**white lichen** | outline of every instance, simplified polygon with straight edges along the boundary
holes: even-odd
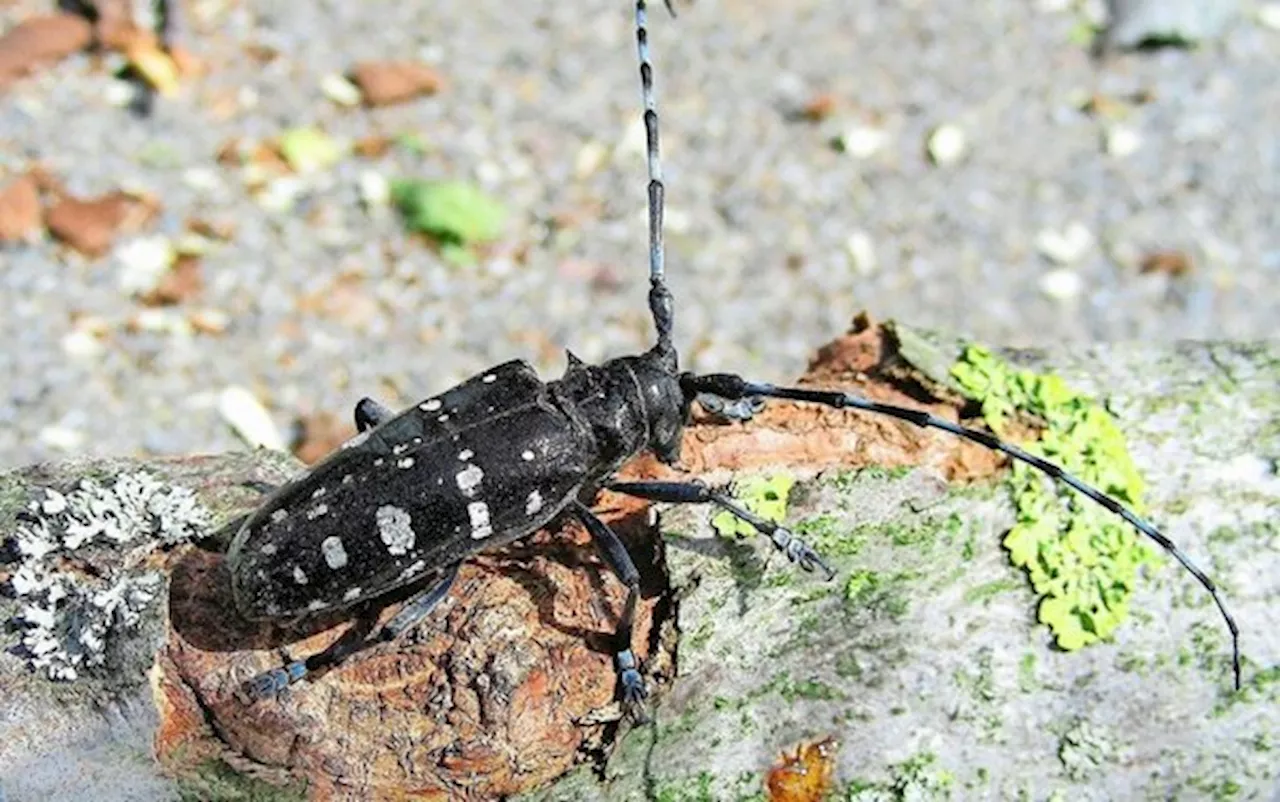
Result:
[[[211,516],[190,490],[165,484],[147,473],[120,474],[109,485],[87,478],[67,494],[47,487],[21,517],[12,536],[19,559],[8,584],[24,604],[16,619],[23,627],[21,643],[33,668],[44,670],[52,680],[74,680],[84,667],[103,664],[111,636],[135,628],[163,588],[162,574],[146,566],[146,557],[159,546],[185,542],[207,529]]]

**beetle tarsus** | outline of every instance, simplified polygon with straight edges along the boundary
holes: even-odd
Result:
[[[751,396],[732,400],[712,394],[702,393],[697,396],[697,401],[704,411],[713,417],[727,421],[738,422],[748,422],[766,406],[766,399],[760,396]]]
[[[283,667],[278,667],[257,675],[244,683],[244,688],[247,694],[254,700],[273,698],[290,685],[302,679],[308,672],[305,661],[294,661]]]
[[[615,664],[624,711],[638,723],[645,723],[648,719],[644,701],[648,696],[648,690],[638,669],[638,662],[633,652],[629,648],[615,654]]]

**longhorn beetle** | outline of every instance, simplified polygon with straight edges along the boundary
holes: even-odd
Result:
[[[640,577],[622,542],[586,505],[601,488],[657,502],[713,504],[745,520],[802,569],[835,575],[819,555],[787,529],[751,513],[721,493],[694,482],[617,482],[612,478],[624,463],[646,451],[672,466],[680,460],[682,435],[695,400],[745,419],[767,399],[786,399],[891,416],[919,427],[942,429],[1027,463],[1115,513],[1174,556],[1210,594],[1231,632],[1235,686],[1241,685],[1238,629],[1212,581],[1161,532],[1113,499],[1051,463],[986,433],[917,410],[884,404],[842,392],[776,386],[725,373],[701,375],[680,371],[673,339],[673,297],[665,282],[663,240],[664,186],[659,158],[659,131],[648,42],[645,0],[636,0],[635,18],[647,147],[650,291],[647,298],[658,339],[643,353],[588,366],[570,354],[567,370],[560,379],[544,383],[526,361],[506,362],[397,414],[366,397],[353,410],[358,434],[304,476],[273,491],[237,532],[227,554],[235,603],[243,615],[252,620],[283,620],[358,606],[363,623],[391,590],[412,592],[408,603],[374,635],[356,626],[323,652],[255,676],[246,686],[251,698],[265,698],[324,666],[329,666],[378,641],[392,640],[422,620],[447,593],[468,556],[518,540],[555,521],[580,520],[628,592],[616,632],[613,659],[625,709],[638,714],[647,692],[630,642]]]

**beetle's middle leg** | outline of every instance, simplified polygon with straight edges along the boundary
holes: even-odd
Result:
[[[244,686],[252,699],[270,698],[288,686],[322,669],[333,668],[354,654],[381,643],[395,639],[421,621],[447,596],[457,577],[460,562],[447,568],[440,580],[420,591],[385,625],[373,637],[369,634],[376,620],[380,607],[367,608],[358,615],[357,623],[326,649],[303,660],[295,660],[282,667],[269,670],[250,679]]]
[[[711,503],[724,509],[748,523],[759,532],[769,537],[774,546],[790,560],[808,572],[820,567],[830,581],[834,576],[834,572],[819,554],[789,530],[769,520],[756,515],[722,494],[711,490],[700,483],[650,481],[646,482],[619,482],[606,485],[609,490],[649,500],[673,503]]]
[[[639,670],[638,660],[631,648],[635,611],[640,591],[638,570],[623,544],[615,533],[588,508],[579,502],[575,502],[572,512],[583,523],[614,572],[627,587],[628,591],[623,612],[615,633],[615,667],[618,677],[624,705],[630,708],[637,719],[644,719],[642,703],[648,693]]]

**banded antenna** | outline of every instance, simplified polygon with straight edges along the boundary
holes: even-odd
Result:
[[[657,332],[658,342],[655,349],[670,361],[671,369],[675,370],[676,354],[672,339],[672,332],[674,312],[672,295],[666,285],[663,238],[664,186],[660,161],[659,124],[653,78],[653,70],[649,55],[646,0],[637,0],[635,10],[636,32],[643,105],[643,118],[646,135],[646,151],[648,175],[648,206],[650,283],[649,304]],[[670,0],[664,0],[668,12],[674,17],[675,13]]]

